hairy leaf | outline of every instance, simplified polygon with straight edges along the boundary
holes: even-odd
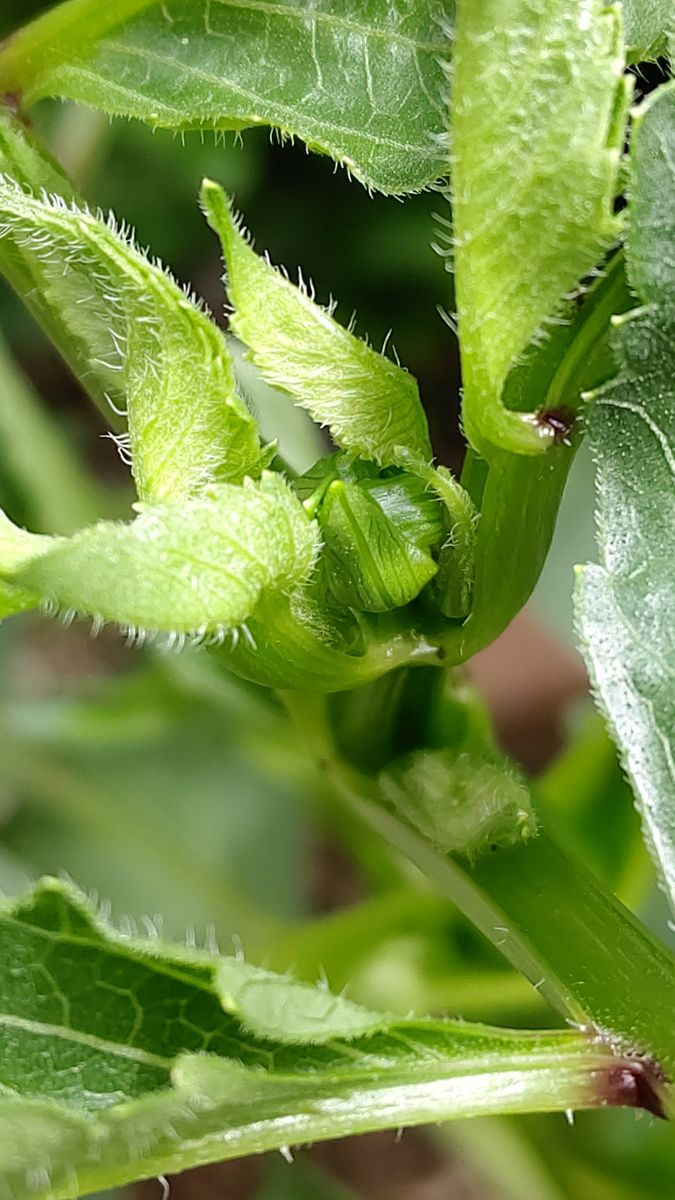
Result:
[[[604,7],[603,0],[481,0],[462,0],[458,7],[453,76],[452,134],[453,148],[453,218],[456,241],[456,287],[464,381],[464,422],[469,441],[487,457],[494,446],[534,455],[550,446],[554,432],[533,413],[510,413],[503,405],[502,392],[507,373],[565,296],[594,265],[621,226],[612,211],[628,95],[622,76],[621,33],[617,10]]]
[[[623,0],[622,4],[626,46],[631,60],[638,61],[655,58],[666,51],[667,36],[674,23],[672,0]]]
[[[29,102],[51,94],[170,128],[230,129],[269,124],[285,135],[300,136],[310,147],[331,155],[368,186],[396,194],[418,189],[447,173],[446,107],[452,0],[286,0],[273,4],[252,0],[169,0],[155,5],[111,31],[94,47],[86,44],[66,62],[53,64],[45,51],[41,60],[12,61],[12,85],[25,91]]]
[[[578,622],[585,654],[600,705],[606,714],[634,787],[648,842],[675,908],[675,453],[675,258],[675,88],[672,84],[656,94],[638,113],[633,148],[628,260],[630,280],[646,305],[618,321],[617,349],[622,366],[618,379],[594,394],[587,424],[598,465],[599,535],[603,564],[581,569],[577,589]]]
[[[303,288],[297,287],[254,252],[236,223],[227,197],[216,184],[206,180],[201,196],[210,223],[221,239],[227,264],[229,297],[234,306],[233,329],[250,350],[253,361],[270,383],[290,393],[322,424],[327,425],[339,446],[386,466],[397,461],[397,447],[405,447],[425,459],[431,456],[427,427],[414,378],[335,322],[330,313],[315,303]]]
[[[88,616],[98,625],[111,621],[127,629],[130,639],[163,630],[172,635],[221,636],[247,622],[264,591],[291,592],[305,582],[313,566],[317,548],[317,530],[280,476],[269,474],[257,485],[215,485],[199,498],[176,505],[139,505],[139,516],[130,524],[100,522],[67,539],[36,537],[9,526],[0,546],[0,577],[50,610]]]
[[[483,753],[448,748],[435,751],[416,751],[397,760],[380,775],[380,786],[387,800],[401,816],[415,827],[436,847],[446,853],[459,853],[472,859],[484,851],[517,844],[535,832],[536,823],[527,786],[503,756],[488,757]]]
[[[580,1033],[517,1033],[447,1021],[401,1019],[373,1013],[321,991],[234,960],[128,939],[105,926],[70,887],[48,879],[26,898],[0,912],[0,1078],[4,1093],[0,1101],[0,1197],[66,1200],[84,1192],[243,1154],[347,1133],[492,1111],[515,1111],[585,1107],[601,1101],[604,1076],[617,1069],[609,1050]]]
[[[38,287],[50,313],[56,313],[70,340],[78,345],[81,372],[115,410],[127,412],[130,452],[139,496],[151,500],[178,499],[195,494],[210,481],[239,480],[259,463],[260,453],[255,423],[236,391],[233,370],[225,339],[210,319],[161,269],[137,250],[123,229],[58,196],[35,198],[10,179],[0,179],[0,247],[6,239],[30,270],[30,287]]]

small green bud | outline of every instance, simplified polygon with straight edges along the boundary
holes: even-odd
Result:
[[[432,557],[408,539],[387,516],[374,497],[360,484],[334,480],[328,488],[320,510],[320,523],[324,544],[321,560],[321,583],[337,604],[365,612],[383,612],[402,607],[411,602],[436,573],[437,567]]]
[[[437,751],[417,751],[401,758],[380,774],[379,781],[384,797],[402,817],[445,853],[459,853],[472,859],[486,850],[513,845],[531,836],[536,831],[536,822],[527,788],[507,759],[493,759],[472,751],[445,749]]]

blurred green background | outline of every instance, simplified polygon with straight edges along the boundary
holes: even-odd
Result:
[[[111,633],[92,641],[87,630],[25,617],[0,625],[0,888],[12,895],[42,873],[66,874],[94,895],[119,924],[246,955],[348,989],[352,997],[391,1009],[445,1012],[493,1022],[536,1025],[554,1021],[535,993],[447,906],[395,870],[381,848],[357,835],[330,806],[273,697],[224,675],[204,654],[168,656],[128,649]],[[199,182],[207,174],[231,190],[258,244],[279,264],[314,281],[320,301],[334,294],[342,321],[357,313],[357,329],[379,346],[389,330],[401,360],[419,379],[440,460],[460,465],[459,372],[456,342],[437,309],[453,309],[452,280],[431,245],[448,201],[433,191],[402,202],[369,195],[326,161],[257,130],[223,144],[193,134],[183,139],[74,108],[45,104],[31,114],[36,128],[90,202],[114,212],[220,315],[224,301],[218,248],[196,205]],[[290,1166],[276,1157],[200,1171],[172,1182],[172,1195],[263,1200],[516,1200],[667,1200],[675,1195],[675,1145],[671,1130],[646,1116],[614,1112],[582,1115],[570,1126],[561,1117],[475,1121],[403,1136],[379,1135],[319,1148]],[[604,733],[583,697],[583,674],[572,650],[571,564],[594,556],[592,466],[582,452],[572,475],[550,560],[526,621],[475,670],[493,706],[503,742],[528,766],[542,769],[542,802],[561,835],[663,935],[665,917],[641,846],[631,798]],[[98,415],[14,297],[2,285],[0,296],[0,505],[31,529],[67,531],[99,514],[124,514],[130,498],[127,475]],[[322,452],[322,437],[248,371],[244,386],[264,422],[273,408],[289,458],[305,466]],[[0,37],[47,5],[31,0],[2,0]],[[550,752],[574,727],[580,739],[560,762],[548,767]],[[508,665],[535,642],[536,667],[513,672]],[[157,1183],[130,1191],[161,1195]]]

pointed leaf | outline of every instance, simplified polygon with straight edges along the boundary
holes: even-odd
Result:
[[[22,90],[30,102],[49,94],[91,105],[112,114],[137,117],[151,124],[178,129],[228,129],[267,124],[284,134],[302,138],[309,146],[331,156],[367,185],[392,194],[420,189],[447,172],[447,62],[449,58],[453,0],[309,0],[286,0],[265,5],[253,0],[215,0],[206,4],[172,0],[152,5],[124,24],[116,23],[95,47],[85,41],[66,61],[55,61],[49,44],[34,48],[24,33],[24,45],[7,48],[5,66],[0,54],[0,90]]]
[[[280,593],[295,591],[309,576],[317,551],[317,534],[299,502],[278,475],[268,475],[260,485],[216,485],[201,497],[178,505],[140,505],[140,515],[129,525],[101,521],[68,539],[41,538],[10,527],[0,544],[0,578],[43,604],[48,610],[88,616],[98,625],[112,621],[126,629],[131,637],[165,631],[173,635],[223,635],[247,622],[264,590]]]
[[[593,395],[588,421],[590,439],[598,463],[599,541],[604,564],[581,569],[576,596],[579,629],[586,658],[601,708],[606,714],[636,794],[647,841],[675,910],[675,515],[675,241],[675,85],[660,90],[640,111],[632,144],[632,171],[628,260],[631,282],[647,305],[618,321],[617,349],[622,365],[618,379]]]
[[[552,443],[553,431],[531,413],[509,413],[502,403],[502,392],[507,373],[568,292],[592,269],[621,226],[612,211],[628,95],[622,76],[621,30],[617,9],[607,9],[602,0],[483,0],[460,0],[454,49],[452,124],[456,287],[464,381],[464,425],[471,444],[488,457],[493,446],[536,455]]]
[[[228,199],[218,185],[206,180],[201,194],[208,220],[221,239],[227,264],[229,296],[234,308],[233,329],[249,348],[253,361],[270,383],[290,393],[322,424],[327,425],[339,446],[384,465],[396,462],[396,447],[403,446],[425,459],[431,456],[426,422],[414,378],[343,328],[302,289],[292,284],[252,249],[235,221]]]
[[[258,464],[260,455],[255,424],[237,393],[231,361],[224,338],[208,316],[156,265],[151,263],[115,225],[57,196],[36,199],[7,177],[0,180],[0,247],[6,238],[30,268],[31,286],[38,288],[50,312],[56,312],[71,341],[77,344],[83,375],[93,377],[97,391],[118,411],[126,409],[134,474],[141,499],[176,499],[192,495],[213,480],[240,480]]]
[[[522,1111],[587,1107],[601,1102],[620,1061],[594,1039],[578,1032],[518,1033],[456,1022],[391,1018],[234,960],[122,937],[100,921],[71,887],[48,879],[27,897],[0,911],[0,1081],[3,1093],[0,1099],[0,1195],[15,1200],[69,1200],[83,1193],[231,1157],[342,1134],[494,1111]]]

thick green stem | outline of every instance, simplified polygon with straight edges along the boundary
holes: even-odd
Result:
[[[483,855],[474,867],[437,849],[415,829],[382,805],[374,779],[353,770],[335,755],[329,721],[312,697],[286,696],[292,716],[308,742],[320,769],[327,775],[341,799],[396,850],[414,864],[445,897],[452,901],[565,1018],[573,1024],[597,1029],[624,1052],[655,1060],[666,1077],[675,1074],[675,1028],[672,1015],[675,992],[675,961],[663,946],[581,865],[571,860],[543,830],[531,841]]]
[[[68,0],[43,14],[8,39],[0,51],[0,95],[25,94],[39,87],[40,75],[59,66],[73,56],[77,55],[118,25],[158,1],[156,0]]]

